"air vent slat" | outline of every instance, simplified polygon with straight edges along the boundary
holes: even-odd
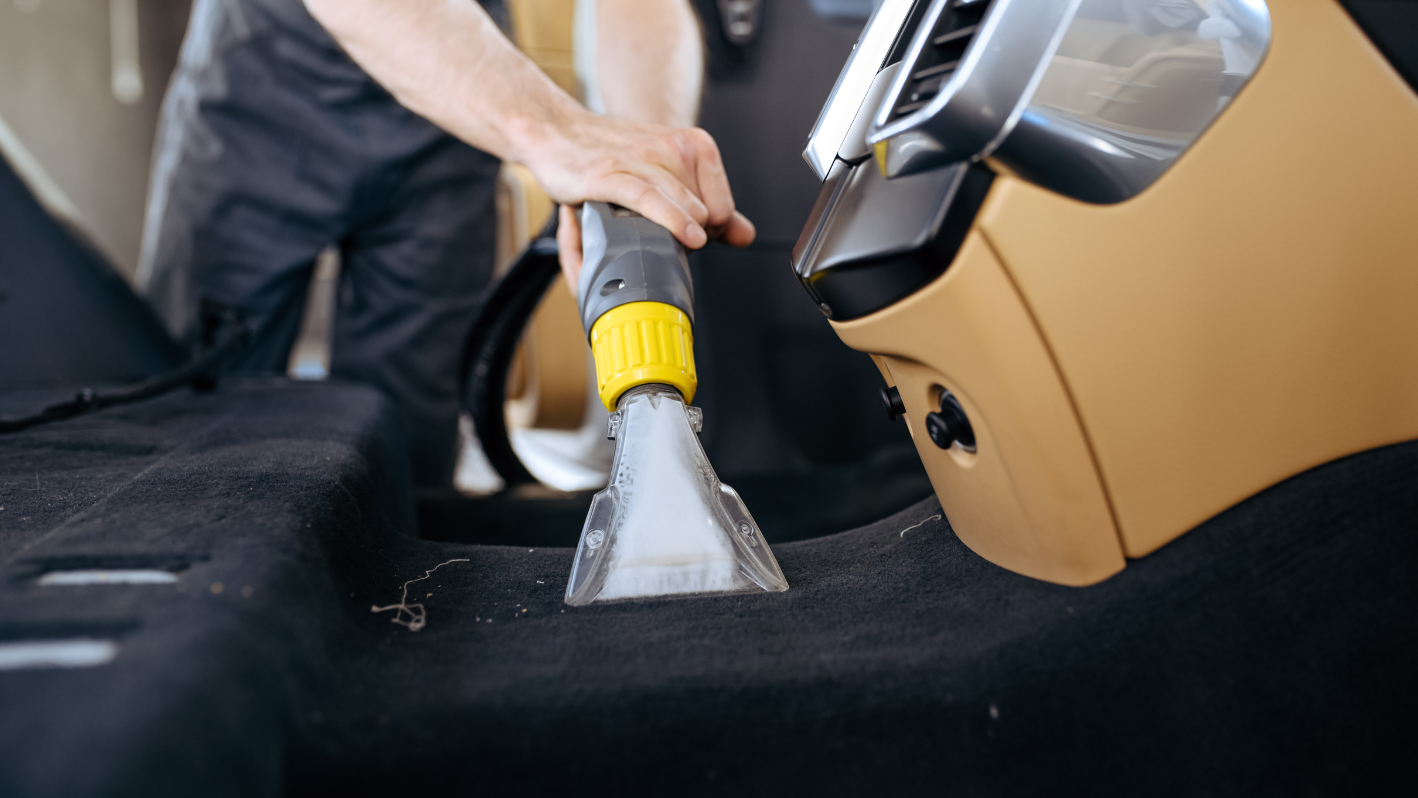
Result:
[[[961,64],[975,36],[980,32],[982,19],[990,5],[989,0],[956,0],[939,9],[935,18],[928,17],[921,23],[928,27],[928,35],[924,36],[925,44],[910,65],[910,78],[894,100],[893,119],[914,113],[939,96]]]
[[[914,102],[919,100],[923,100],[935,95],[940,89],[944,82],[949,79],[949,74],[943,74],[922,82],[913,88],[909,96],[910,101]]]
[[[941,46],[951,42],[972,36],[978,28],[978,25],[970,25],[937,37],[932,40],[932,44],[936,46]]]
[[[958,59],[928,68],[912,74],[912,80],[920,80],[948,71],[952,71],[960,64]]]

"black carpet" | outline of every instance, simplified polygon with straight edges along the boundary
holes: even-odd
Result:
[[[366,389],[277,381],[227,382],[213,395],[179,394],[0,439],[0,640],[100,636],[121,646],[112,664],[86,669],[0,672],[0,796],[432,794],[705,795],[1385,795],[1412,789],[1418,666],[1418,443],[1380,449],[1313,470],[1241,504],[1099,586],[1075,590],[1026,579],[981,561],[953,536],[933,498],[864,528],[774,547],[792,589],[783,594],[633,603],[574,609],[561,605],[571,550],[415,540],[415,511],[382,400]],[[178,585],[38,587],[40,573],[72,567],[156,567],[182,571]],[[414,633],[369,608],[397,602],[403,582],[457,557],[409,592],[427,608],[427,628]],[[0,413],[17,413],[43,402],[37,394],[1,394]]]
[[[933,494],[915,448],[909,447],[884,447],[860,462],[843,466],[819,465],[812,469],[782,473],[719,474],[722,481],[738,491],[770,545],[818,537],[873,522],[904,509]],[[536,484],[526,485],[488,497],[470,498],[451,490],[423,490],[418,493],[418,527],[424,540],[497,545],[576,546],[595,491],[561,493]]]

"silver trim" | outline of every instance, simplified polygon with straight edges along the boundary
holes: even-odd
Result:
[[[819,223],[820,233],[815,236],[805,257],[794,265],[800,279],[810,279],[816,274],[844,264],[882,258],[919,249],[927,245],[936,233],[965,174],[963,168],[952,174],[947,169],[890,182],[883,178],[874,164],[865,163],[846,170]]]
[[[901,69],[874,119],[868,140],[871,144],[887,141],[884,168],[889,177],[917,172],[943,164],[983,157],[1007,135],[1021,114],[1081,0],[993,0],[950,80],[926,106],[894,122],[889,118],[911,79],[912,69]],[[915,33],[902,63],[915,66],[933,36],[936,24],[952,0],[934,0]]]
[[[884,68],[876,75],[862,104],[851,126],[847,132],[837,156],[840,160],[854,164],[869,158],[872,154],[872,149],[866,138],[871,125],[872,111],[882,102],[902,63],[898,62]]]
[[[1084,0],[1067,29],[1066,43],[1047,61],[1019,119],[992,155],[1022,179],[1072,198],[1102,204],[1126,201],[1151,185],[1208,129],[1247,83],[1267,55],[1272,36],[1270,16],[1264,0],[1208,0],[1205,8],[1171,4],[1165,0],[1133,0],[1127,25],[1120,27],[1112,17],[1114,7],[1105,0]],[[1092,54],[1115,51],[1114,43],[1126,38],[1132,58],[1125,63],[1104,60]]]
[[[810,134],[803,153],[804,159],[821,180],[825,179],[838,153],[842,148],[876,76],[888,56],[914,4],[914,0],[884,0],[872,14],[847,60]]]

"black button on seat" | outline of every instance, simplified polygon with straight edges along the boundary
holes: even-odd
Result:
[[[893,386],[888,386],[880,389],[880,396],[886,411],[887,416],[889,420],[895,421],[906,412],[904,405],[897,388]]]
[[[953,445],[958,444],[967,451],[974,451],[976,442],[973,429],[963,408],[952,394],[945,392],[941,398],[941,410],[927,414],[925,425],[930,438],[939,448],[948,449]]]

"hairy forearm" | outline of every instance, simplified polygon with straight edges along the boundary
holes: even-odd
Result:
[[[474,0],[303,0],[315,18],[333,35],[349,55],[404,106],[464,141],[501,158],[526,165],[547,193],[563,206],[562,263],[572,272],[579,267],[579,238],[570,208],[591,199],[629,207],[673,232],[689,248],[704,246],[711,234],[740,247],[755,236],[751,223],[736,212],[717,146],[706,132],[686,127],[694,118],[703,71],[696,21],[684,0],[600,0],[612,4],[603,41],[609,41],[598,61],[611,115],[594,115],[560,89],[508,41]]]
[[[304,0],[308,9],[357,63],[404,105],[462,140],[506,160],[525,162],[533,149],[564,146],[559,133],[575,125],[576,116],[588,113],[509,43],[479,5],[469,0]]]
[[[596,66],[602,98],[610,115],[638,121],[681,127],[693,126],[697,117],[703,76],[704,53],[698,21],[687,0],[596,0],[597,22]]]

